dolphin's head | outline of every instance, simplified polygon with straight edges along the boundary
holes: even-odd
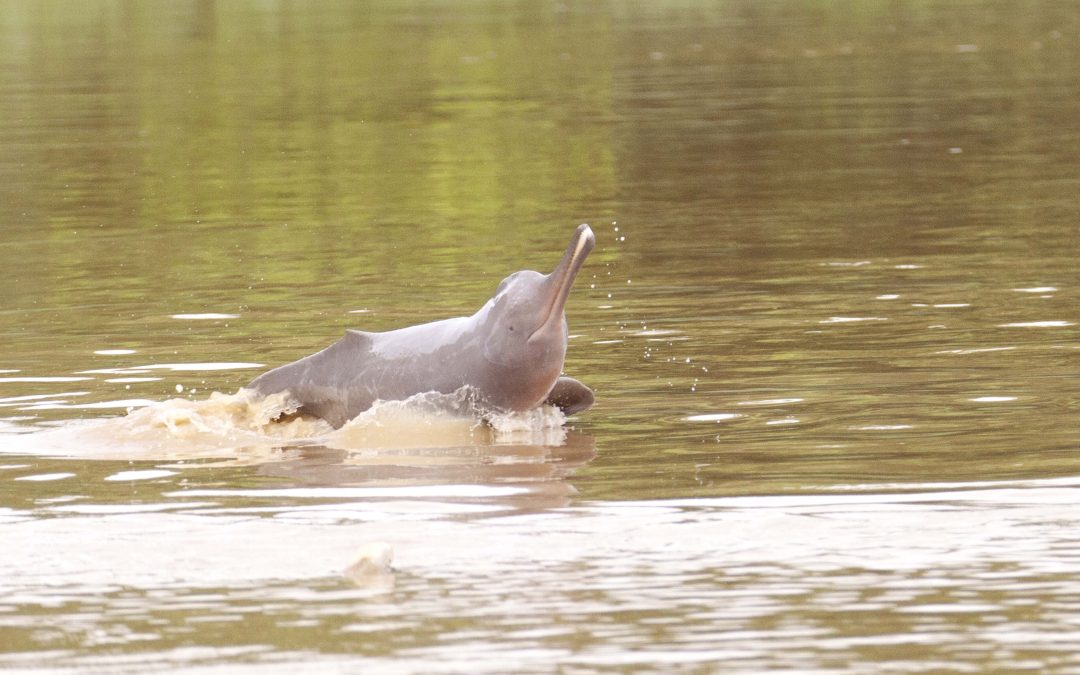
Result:
[[[487,307],[486,336],[483,355],[487,361],[515,373],[512,391],[507,386],[504,407],[523,411],[542,402],[561,373],[567,345],[567,326],[564,309],[572,285],[585,259],[595,244],[595,236],[587,224],[577,228],[563,257],[553,271],[546,275],[533,271],[519,271],[504,279]]]

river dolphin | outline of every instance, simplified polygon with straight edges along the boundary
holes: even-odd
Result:
[[[402,400],[425,391],[450,394],[469,386],[483,409],[495,412],[527,411],[547,402],[569,415],[588,409],[594,403],[594,393],[577,379],[561,376],[569,336],[564,309],[573,282],[596,241],[592,231],[585,223],[577,228],[563,257],[548,276],[534,271],[519,271],[502,280],[495,293],[475,314],[383,332],[347,330],[345,336],[322,351],[266,372],[247,385],[264,396],[286,391],[297,408],[296,413],[318,416],[337,428],[381,400]]]

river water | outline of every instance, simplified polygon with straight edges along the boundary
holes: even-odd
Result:
[[[713,2],[124,2],[6,3],[0,10],[0,252],[7,282],[0,309],[0,660],[4,671],[175,672],[622,672],[987,670],[1080,672],[1080,389],[1080,17],[1069,3]],[[257,373],[329,345],[346,327],[380,330],[474,312],[514,269],[550,270],[579,222],[590,222],[599,240],[567,305],[571,336],[566,371],[596,389],[597,407],[566,421],[549,411],[487,427],[430,414],[423,404],[381,407],[340,433],[313,425],[265,426],[266,406],[235,393]]]

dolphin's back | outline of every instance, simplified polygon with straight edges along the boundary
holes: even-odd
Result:
[[[363,371],[363,364],[370,361],[372,337],[371,333],[349,330],[341,339],[323,350],[294,362],[271,370],[256,378],[247,386],[265,396],[286,390],[299,406],[297,412],[314,415],[326,420],[337,429],[353,416],[349,414],[350,409],[358,407],[358,412],[370,407],[376,397],[370,388],[362,387],[358,390],[351,386],[356,379],[357,366]]]
[[[344,337],[325,349],[295,362],[271,370],[252,381],[249,386],[264,396],[287,391],[298,406],[298,412],[319,416],[337,428],[371,406],[377,400],[402,400],[416,394],[429,391],[449,394],[468,383],[471,360],[463,357],[463,353],[475,348],[474,338],[461,319],[450,319],[382,333],[348,330]]]

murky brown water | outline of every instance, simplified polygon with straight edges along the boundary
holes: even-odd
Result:
[[[317,668],[374,672],[889,670],[1079,670],[1080,330],[1080,17],[1068,3],[564,3],[101,3],[8,3],[0,8],[0,252],[7,281],[0,318],[0,668],[123,672]],[[536,419],[499,431],[387,409],[341,438],[252,428],[248,410],[207,400],[212,391],[234,392],[260,370],[324,347],[349,326],[378,330],[475,311],[510,270],[551,267],[578,222],[592,223],[599,242],[570,300],[571,345],[566,371],[597,389],[598,406],[561,429]],[[364,545],[393,548],[393,572],[345,575]]]

